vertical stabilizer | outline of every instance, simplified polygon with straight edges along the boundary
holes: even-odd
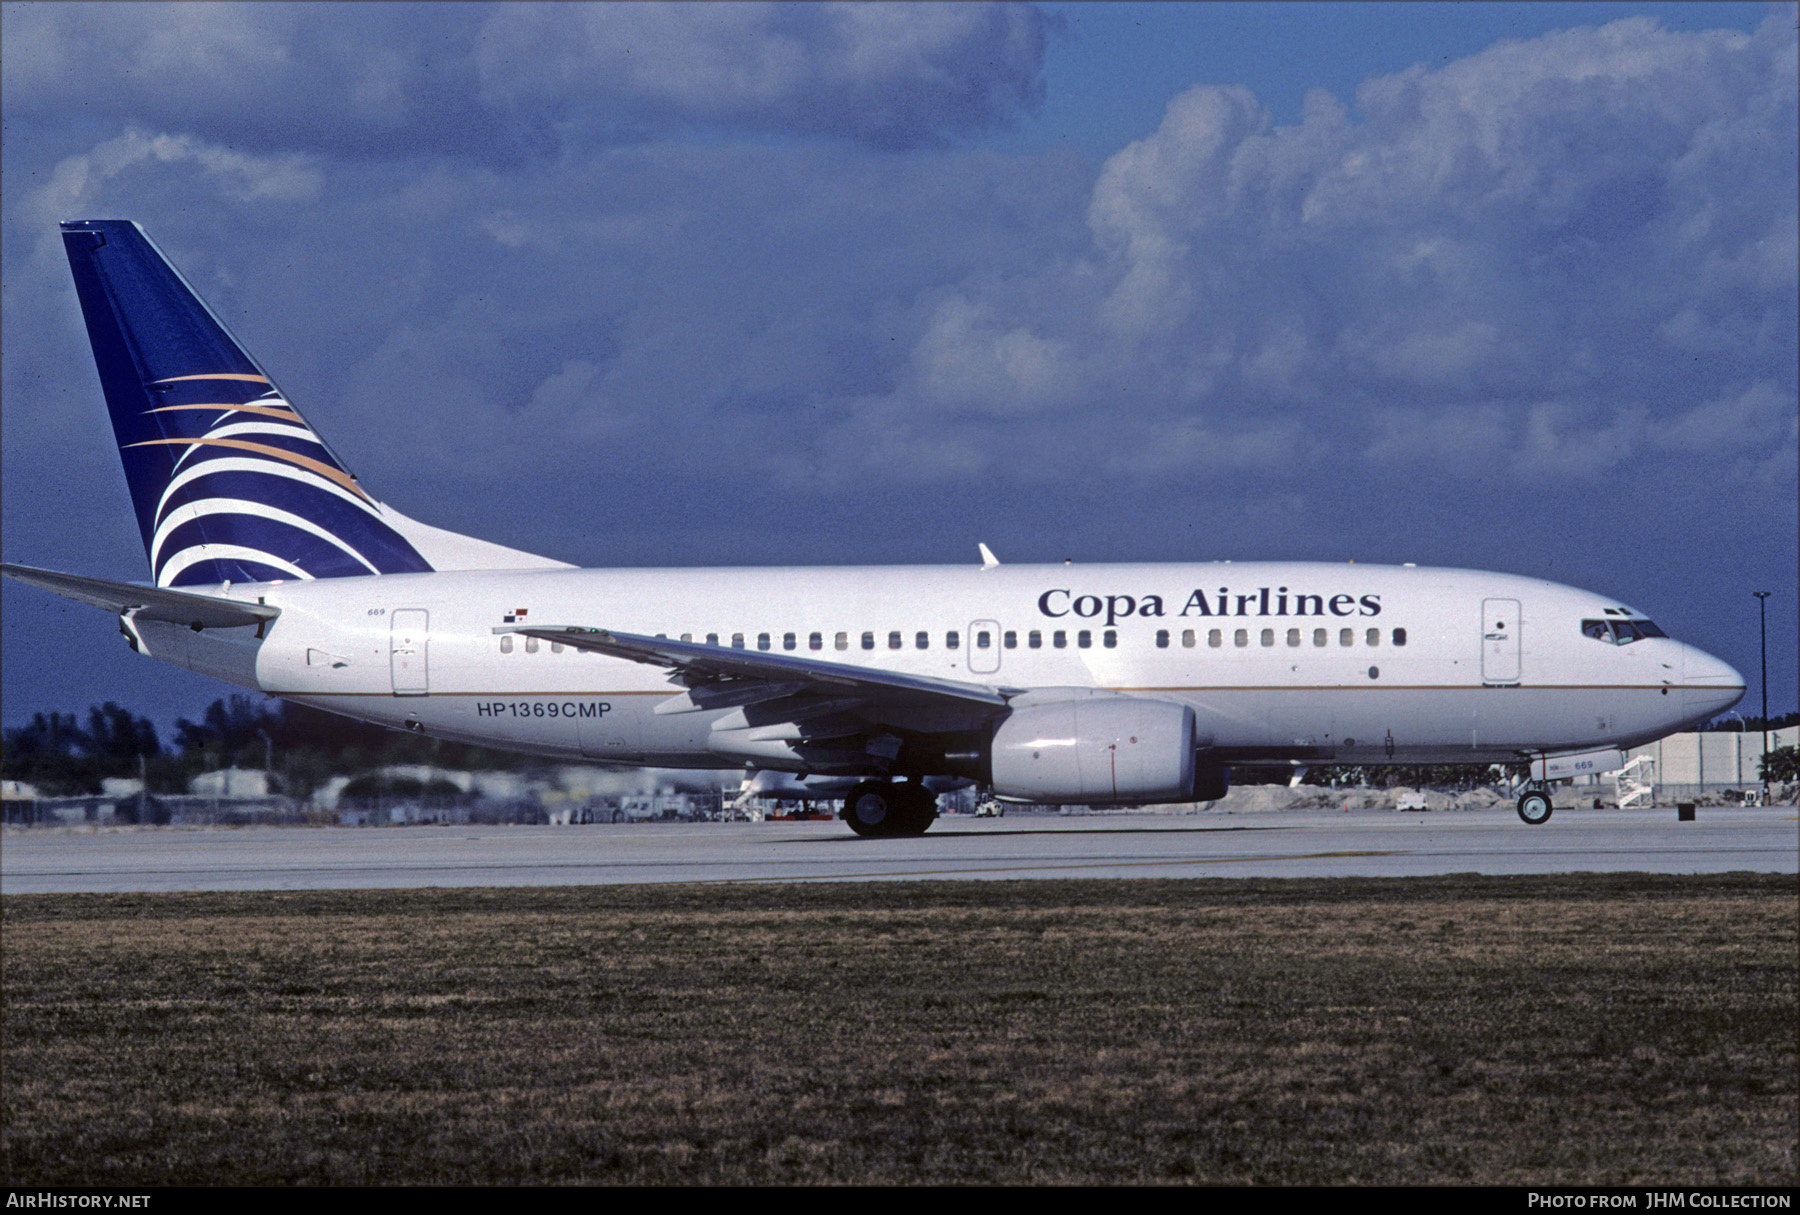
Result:
[[[154,580],[159,587],[430,571],[435,568],[557,567],[562,564],[415,524],[375,501],[142,230],[130,221],[88,220],[61,224],[66,249]],[[421,547],[449,556],[449,565],[428,560]]]

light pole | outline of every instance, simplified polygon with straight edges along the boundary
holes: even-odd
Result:
[[[1766,805],[1769,784],[1768,775],[1768,720],[1766,645],[1766,600],[1772,592],[1758,591],[1752,593],[1759,599],[1759,628],[1761,647],[1762,746],[1760,766],[1762,770]]]

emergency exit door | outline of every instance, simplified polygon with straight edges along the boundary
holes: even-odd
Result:
[[[967,668],[971,673],[988,674],[999,671],[1001,663],[1001,631],[997,622],[989,620],[978,620],[971,623],[968,630]]]
[[[1520,602],[1512,599],[1488,599],[1483,601],[1482,636],[1482,675],[1484,683],[1517,683],[1520,677]]]
[[[391,614],[390,661],[393,695],[425,695],[429,693],[428,658],[429,624],[427,611],[422,609],[398,609]]]

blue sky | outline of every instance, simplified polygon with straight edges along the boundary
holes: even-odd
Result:
[[[1324,2],[1189,4],[1123,1],[1115,4],[1057,3],[1038,6],[1061,26],[1047,41],[1045,56],[1046,97],[1041,113],[1021,127],[1031,141],[1067,140],[1100,160],[1157,126],[1170,99],[1196,84],[1247,85],[1280,124],[1298,121],[1306,93],[1322,88],[1349,104],[1363,81],[1418,65],[1435,66],[1479,52],[1504,39],[1522,40],[1573,27],[1601,25],[1630,15],[1649,16],[1671,31],[1729,28],[1751,33],[1768,14],[1770,5],[1759,3],[1497,3],[1469,0],[1406,3]]]
[[[1753,675],[1758,661],[1754,589],[1770,589],[1771,708],[1796,704],[1796,11],[1790,4],[996,5],[5,5],[2,14],[0,528],[6,560],[132,580],[146,571],[54,226],[61,217],[133,218],[144,224],[377,495],[422,520],[588,565],[938,562],[968,560],[982,539],[1009,561],[1251,558],[1408,561],[1530,573],[1615,595]],[[3,599],[4,722],[115,698],[167,725],[229,689],[131,656],[101,613],[8,584]]]

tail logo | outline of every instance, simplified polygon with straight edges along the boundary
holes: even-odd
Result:
[[[341,466],[294,408],[260,375],[231,373],[169,377],[148,386],[161,397],[199,395],[209,398],[154,406],[143,415],[162,436],[122,444],[121,453],[162,451],[166,479],[156,502],[148,555],[158,585],[172,586],[233,580],[264,581],[421,571],[431,568],[382,518],[379,507]]]
[[[165,587],[429,571],[433,567],[396,528],[195,291],[135,224],[114,219],[65,222],[64,241],[155,583]]]

